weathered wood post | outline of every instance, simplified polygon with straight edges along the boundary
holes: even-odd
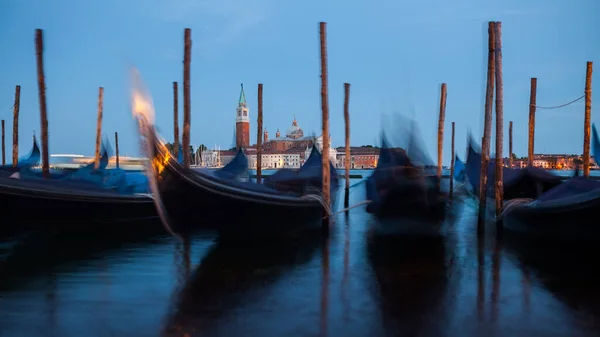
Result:
[[[330,161],[329,154],[330,150],[329,135],[329,117],[328,94],[328,76],[327,51],[326,22],[320,22],[320,53],[321,75],[321,96],[322,118],[322,139],[323,143],[322,154],[322,177],[323,199],[328,208],[331,205],[330,200]],[[323,223],[324,228],[328,230],[330,221],[329,214],[328,214]]]
[[[173,82],[173,106],[174,134],[174,145],[173,154],[175,158],[178,158],[179,144],[179,137],[178,104],[178,84],[177,82]]]
[[[530,83],[530,96],[529,111],[528,150],[528,166],[532,167],[534,158],[535,128],[536,101],[537,87],[537,78],[531,78]]]
[[[451,159],[450,174],[450,178],[449,195],[452,199],[454,183],[455,161],[455,122],[452,122],[451,127]]]
[[[509,121],[509,165],[508,163],[510,169],[511,168],[513,167],[513,121]]]
[[[442,172],[443,164],[442,166],[443,154],[443,147],[444,125],[445,118],[446,98],[446,93],[447,87],[446,83],[442,83],[441,86],[440,105],[439,110],[438,127],[437,148],[438,152],[437,155],[438,159],[437,168],[437,173],[438,181],[441,181]]]
[[[590,148],[591,126],[591,110],[592,88],[592,80],[593,62],[587,62],[586,74],[585,95],[585,108],[584,131],[583,161],[583,171],[584,177],[589,177],[590,171]]]
[[[44,73],[43,62],[43,31],[40,29],[36,29],[35,39],[36,51],[37,75],[38,91],[40,110],[41,131],[42,155],[42,169],[43,177],[48,179],[50,178],[49,167],[48,133],[47,105],[46,104],[46,90]]]
[[[350,177],[351,152],[350,149],[350,128],[349,107],[350,83],[344,83],[344,110],[345,132],[345,189],[344,206],[345,208],[349,207],[349,199]]]
[[[13,109],[13,134],[12,155],[12,159],[13,167],[16,167],[18,164],[18,160],[19,146],[18,142],[19,138],[18,131],[18,126],[20,106],[20,89],[21,89],[20,85],[16,85],[15,92],[15,97]]]
[[[262,176],[262,148],[263,126],[263,84],[259,82],[258,87],[258,106],[257,129],[257,162],[256,169],[257,183],[261,184]]]
[[[103,96],[104,88],[99,86],[98,96],[97,119],[96,138],[94,164],[94,168],[97,169],[99,168],[100,160],[101,136],[101,134],[103,115]]]
[[[191,113],[190,86],[190,76],[191,54],[192,41],[191,40],[191,28],[186,28],[184,32],[184,77],[183,82],[184,90],[183,94],[184,102],[184,114],[182,144],[184,167],[188,169],[190,168],[190,151]]]
[[[495,73],[495,42],[494,21],[488,22],[488,59],[487,78],[485,103],[484,132],[482,140],[481,159],[480,185],[479,192],[479,203],[478,224],[477,229],[478,235],[483,235],[485,227],[488,178],[488,170],[489,164],[492,121]]]
[[[4,165],[6,164],[5,159],[5,120],[1,120],[1,141],[2,159],[2,165]]]
[[[120,165],[119,151],[118,134],[118,132],[115,132],[115,165],[118,170]]]
[[[496,138],[495,177],[496,181],[495,188],[496,218],[500,217],[503,207],[503,126],[503,89],[502,66],[502,55],[501,22],[495,22],[495,85],[496,95],[495,99],[496,125]]]

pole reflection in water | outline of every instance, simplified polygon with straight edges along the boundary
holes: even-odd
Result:
[[[330,251],[329,247],[331,240],[328,236],[322,247],[322,277],[321,300],[321,314],[320,318],[321,322],[321,336],[326,337],[328,334],[328,316],[329,302],[328,304],[329,296],[329,255]]]
[[[49,326],[49,336],[55,336],[57,328],[57,302],[56,295],[57,289],[56,280],[56,276],[51,266],[49,268],[47,281],[46,302],[47,302]]]
[[[478,265],[477,274],[477,316],[479,322],[483,322],[484,318],[485,310],[485,271],[485,257],[484,253],[485,245],[485,238],[480,235],[477,239],[477,267]]]
[[[496,322],[498,315],[498,301],[500,290],[500,273],[501,267],[500,262],[500,255],[501,245],[498,238],[494,241],[494,247],[492,255],[492,289],[490,298],[491,302],[491,318],[492,322]]]
[[[343,311],[343,318],[347,323],[350,319],[350,307],[348,298],[347,294],[348,288],[349,266],[350,235],[350,229],[349,216],[347,212],[345,215],[345,225],[344,236],[345,240],[344,245],[344,251],[343,274],[341,290],[341,300]]]

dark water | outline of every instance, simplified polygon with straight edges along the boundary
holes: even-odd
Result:
[[[165,234],[135,238],[67,237],[57,234],[22,234],[18,239],[6,240],[0,248],[3,258],[0,281],[0,336],[91,336],[454,336],[597,336],[600,332],[600,308],[596,257],[599,253],[582,251],[580,247],[565,248],[504,239],[500,243],[489,235],[485,240],[476,240],[474,201],[456,202],[455,215],[445,225],[443,238],[393,241],[374,237],[370,231],[373,221],[362,206],[335,217],[333,235],[328,239],[305,240],[259,247],[233,246],[216,243],[213,237],[200,234],[181,243]],[[350,204],[364,200],[364,188],[359,185],[353,189]]]

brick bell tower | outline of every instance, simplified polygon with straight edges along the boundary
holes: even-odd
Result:
[[[241,148],[249,147],[250,143],[249,134],[250,119],[249,118],[249,110],[247,106],[243,85],[241,83],[241,90],[237,108],[236,111],[236,148]]]

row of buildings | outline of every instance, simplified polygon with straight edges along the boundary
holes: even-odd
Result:
[[[545,169],[568,170],[573,170],[583,162],[583,157],[579,155],[551,154],[535,154],[533,160],[533,166],[536,167]],[[527,158],[519,158],[513,161],[513,167],[518,168],[522,168],[526,167],[528,162]],[[597,169],[599,168],[595,161],[596,160],[591,160],[590,167],[592,169]]]
[[[305,136],[294,115],[291,126],[286,129],[283,136],[278,128],[272,139],[265,128],[262,137],[262,169],[297,168],[301,167],[310,154],[314,143],[322,153],[323,143],[323,136]],[[236,112],[235,125],[235,144],[237,149],[242,148],[248,157],[250,169],[256,169],[257,163],[257,154],[256,145],[250,145],[250,114],[242,84]],[[577,163],[582,160],[581,156],[571,155],[539,154],[534,157],[533,166],[548,169],[575,169]],[[379,148],[364,146],[351,148],[350,167],[354,169],[368,169],[376,167],[379,157]],[[203,151],[201,155],[201,166],[208,167],[219,167],[225,165],[234,158],[237,153],[236,150],[224,150],[215,149]],[[344,168],[346,161],[345,151],[343,147],[335,148],[331,147],[331,136],[329,157],[335,167]],[[527,167],[527,158],[514,158],[512,167]],[[508,159],[505,159],[505,166],[508,166]],[[599,168],[594,164],[591,168]]]

